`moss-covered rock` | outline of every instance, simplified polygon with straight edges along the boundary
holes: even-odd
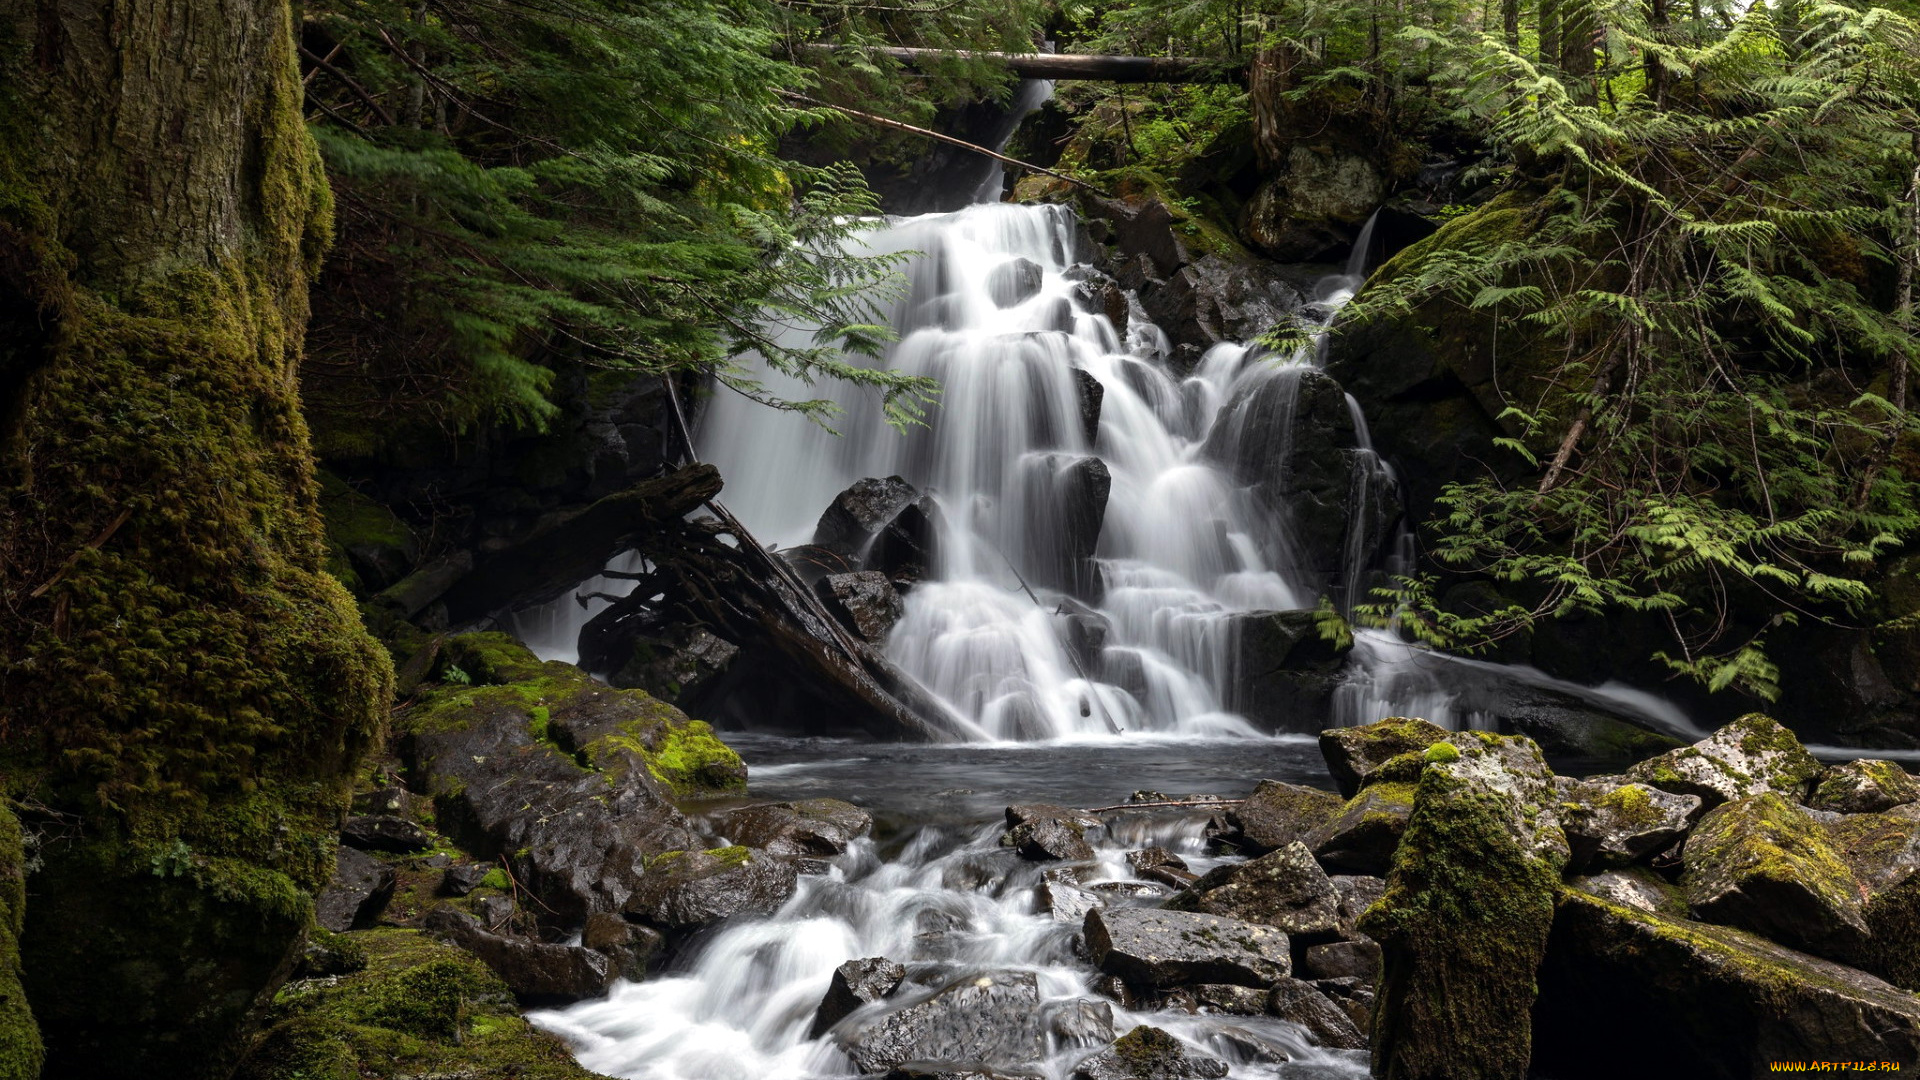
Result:
[[[1790,731],[1770,717],[1756,713],[1737,718],[1700,742],[1640,762],[1625,773],[1627,779],[1678,794],[1699,795],[1710,808],[1724,802],[1774,792],[1795,803],[1805,794],[1812,781],[1822,774],[1821,766]]]
[[[507,986],[475,957],[411,930],[379,929],[349,935],[364,951],[367,965],[357,972],[289,984],[275,997],[267,1029],[258,1037],[238,1073],[238,1080],[390,1080],[426,1076],[512,1077],[516,1080],[594,1080],[599,1076],[580,1067],[559,1041],[532,1028],[517,1012]]]
[[[1301,838],[1339,813],[1343,804],[1339,797],[1326,790],[1271,780],[1260,780],[1246,800],[1222,813],[1222,827],[1210,832],[1210,839],[1221,846],[1243,854],[1255,855],[1280,848]]]
[[[1642,784],[1612,780],[1585,781],[1556,776],[1557,811],[1572,851],[1570,866],[1575,869],[1621,867],[1663,849],[1681,837],[1702,808],[1702,800],[1692,795],[1678,795]]]
[[[1321,732],[1319,740],[1320,749],[1342,794],[1351,797],[1382,765],[1402,754],[1421,751],[1449,736],[1448,730],[1421,718],[1393,717],[1363,726],[1331,729]]]
[[[1860,885],[1818,824],[1801,809],[1774,792],[1729,802],[1705,815],[1688,838],[1684,851],[1685,872],[1682,882],[1691,909],[1699,919],[1744,928],[1790,945],[1806,947],[1847,932],[1864,934],[1866,928],[1859,911]]]
[[[1877,813],[1920,801],[1920,783],[1896,763],[1884,760],[1858,759],[1831,765],[1821,774],[1807,803],[1812,808],[1850,814]]]
[[[759,850],[736,845],[703,851],[671,851],[652,858],[626,906],[628,914],[665,930],[692,929],[723,918],[752,914],[767,915],[776,910],[794,893],[797,883],[795,864]]]
[[[1462,752],[1457,760],[1426,764],[1405,837],[1394,858],[1386,895],[1362,916],[1360,928],[1382,944],[1383,959],[1373,1023],[1373,1075],[1388,1080],[1453,1076],[1518,1078],[1525,1075],[1530,1055],[1529,1015],[1534,995],[1534,974],[1545,952],[1567,846],[1552,812],[1551,776],[1537,747],[1526,739],[1477,733],[1455,743]]]
[[[26,862],[21,825],[10,808],[0,807],[0,1080],[33,1080],[41,1076],[44,1054],[40,1033],[21,981],[21,955],[19,945],[26,908]]]
[[[1849,815],[1821,823],[1831,845],[1848,867],[1861,892],[1860,914],[1867,931],[1864,936],[1842,935],[1817,951],[1879,976],[1907,990],[1920,991],[1920,815],[1904,812]]]
[[[1386,874],[1413,812],[1416,788],[1412,782],[1383,780],[1371,783],[1347,802],[1338,813],[1304,835],[1302,841],[1323,865],[1333,872],[1374,875]],[[1408,760],[1419,762],[1419,754],[1408,754]]]

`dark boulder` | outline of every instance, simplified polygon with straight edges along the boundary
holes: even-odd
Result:
[[[882,572],[901,590],[931,575],[936,564],[938,537],[943,523],[939,508],[931,497],[922,496],[904,507],[891,519],[870,547],[863,564],[864,568]]]
[[[540,943],[506,937],[489,932],[474,917],[441,907],[428,914],[424,928],[434,936],[473,954],[495,972],[524,1004],[558,1005],[603,994],[619,974],[606,955],[592,949],[569,945]]]
[[[640,633],[624,639],[624,650],[612,655],[604,666],[590,663],[585,645],[592,624],[582,635],[582,664],[596,671],[612,669],[606,677],[610,686],[643,690],[661,700],[676,704],[696,700],[702,689],[721,679],[741,649],[702,628],[687,626],[662,627],[658,633]]]
[[[1363,939],[1334,942],[1310,947],[1306,950],[1302,965],[1305,973],[1316,979],[1331,979],[1354,978],[1366,986],[1377,982],[1381,958],[1381,950],[1377,942]]]
[[[1038,264],[1028,259],[1017,257],[995,267],[989,272],[986,284],[989,295],[999,308],[1009,308],[1025,302],[1040,292],[1043,281],[1043,270]]]
[[[666,948],[665,936],[654,929],[630,922],[619,914],[608,912],[594,912],[589,914],[581,932],[581,946],[607,955],[616,975],[633,980],[644,978],[653,962]]]
[[[1058,1047],[1089,1048],[1112,1042],[1115,1034],[1112,1007],[1106,1002],[1082,998],[1048,1005],[1045,1011],[1047,1030]]]
[[[1245,801],[1222,812],[1222,826],[1211,831],[1210,839],[1218,845],[1243,854],[1256,855],[1275,850],[1300,839],[1339,814],[1343,805],[1341,797],[1321,789],[1271,780],[1260,780]]]
[[[1111,488],[1111,475],[1105,462],[1096,457],[1061,454],[1036,454],[1024,460],[1021,486],[1025,517],[1029,523],[1022,560],[1029,582],[1088,599],[1096,592],[1096,568],[1092,561],[1103,525],[1106,506]]]
[[[1824,955],[1854,965],[1907,990],[1920,992],[1920,814],[1905,805],[1889,813],[1847,815],[1823,822],[1823,830],[1852,873],[1860,891],[1862,920],[1868,929],[1864,936],[1844,935],[1819,950]]]
[[[1427,747],[1447,739],[1449,731],[1424,719],[1395,717],[1358,727],[1328,729],[1320,733],[1319,746],[1340,792],[1350,799],[1377,770],[1396,757],[1411,752],[1424,751]]]
[[[1225,1062],[1187,1046],[1165,1031],[1144,1025],[1136,1027],[1104,1049],[1079,1063],[1072,1074],[1072,1080],[1214,1080],[1228,1075],[1229,1068]]]
[[[1703,806],[1698,796],[1674,794],[1640,784],[1616,780],[1589,781],[1554,777],[1559,800],[1558,813],[1572,852],[1569,868],[1576,871],[1591,867],[1603,869],[1628,865],[1669,846],[1682,837]]]
[[[370,814],[411,816],[418,798],[405,787],[395,784],[383,786],[372,791],[356,794],[352,800],[352,811],[357,814]]]
[[[1032,972],[993,972],[963,977],[942,987],[929,997],[872,1018],[855,1030],[838,1033],[845,1051],[857,1069],[868,1073],[881,1072],[910,1061],[980,1062],[992,1066],[1038,1061],[1044,1056],[1045,1042],[1036,977]]]
[[[1256,1016],[1266,1013],[1268,993],[1265,989],[1224,984],[1201,984],[1183,989],[1190,994],[1196,1007],[1203,1011],[1226,1015]]]
[[[865,555],[870,544],[904,509],[921,497],[919,491],[897,475],[885,478],[870,478],[859,480],[838,495],[819,519],[813,539],[814,544],[856,559]]]
[[[1232,616],[1229,621],[1231,640],[1226,705],[1264,731],[1276,733],[1307,733],[1320,731],[1327,720],[1351,644],[1329,641],[1320,631],[1321,616],[1315,611],[1257,611]]]
[[[866,570],[850,573],[824,575],[813,586],[829,612],[850,630],[872,643],[880,643],[904,613],[904,603],[887,575],[879,571]]]
[[[491,863],[472,863],[447,868],[444,872],[437,890],[440,894],[455,897],[464,897],[480,887],[496,868]]]
[[[1920,782],[1893,761],[1858,759],[1828,766],[1820,777],[1806,804],[1813,808],[1851,814],[1883,812],[1905,804],[1920,802]]]
[[[1363,789],[1343,805],[1340,812],[1303,836],[1301,840],[1328,871],[1377,876],[1386,874],[1413,812],[1415,786],[1405,782],[1376,782]]]
[[[1291,977],[1276,985],[1269,995],[1267,1011],[1279,1018],[1301,1026],[1317,1045],[1334,1049],[1366,1049],[1368,1040],[1346,1011],[1311,984]]]
[[[1090,815],[1051,804],[1028,804],[1008,807],[1006,811],[1007,830],[1000,839],[1001,846],[1016,848],[1023,858],[1034,861],[1061,860],[1077,861],[1093,858],[1093,850],[1084,838],[1086,829],[1098,825],[1100,820]]]
[[[343,847],[337,850],[335,871],[331,881],[315,898],[315,921],[328,931],[344,932],[372,925],[394,892],[396,880],[392,867],[358,850]]]
[[[1077,389],[1082,431],[1088,445],[1092,446],[1097,440],[1100,419],[1102,412],[1105,388],[1092,374],[1081,368],[1074,368],[1073,375]]]
[[[394,854],[412,854],[431,850],[436,842],[433,834],[414,822],[398,816],[378,814],[349,817],[342,826],[341,841],[348,846],[366,851],[376,851]]]
[[[816,1011],[814,1023],[809,1038],[817,1038],[865,1005],[885,999],[894,993],[906,976],[906,968],[884,957],[850,960],[836,968],[828,989]]]
[[[625,905],[626,913],[661,929],[674,930],[692,928],[736,915],[766,915],[778,910],[795,891],[798,877],[793,863],[750,848],[735,846],[703,851],[668,852],[649,859],[643,874]]]
[[[1340,928],[1339,898],[1326,873],[1305,846],[1296,840],[1285,847],[1243,863],[1222,865],[1206,873],[1166,905],[1170,908],[1218,915],[1281,928],[1291,937],[1325,940],[1336,936]]]
[[[1611,904],[1682,918],[1690,913],[1682,890],[1649,868],[1634,866],[1569,879],[1568,884]]]
[[[732,843],[763,850],[774,857],[806,856],[827,857],[843,853],[852,841],[870,831],[873,819],[867,812],[851,804],[835,799],[820,798],[747,807],[729,812],[716,820],[715,828]]]
[[[1136,985],[1164,988],[1197,983],[1217,983],[1266,988],[1291,973],[1288,936],[1277,928],[1199,913],[1134,908],[1089,911],[1083,930],[1090,960],[1100,969]]]
[[[1062,867],[1045,871],[1036,893],[1041,908],[1056,922],[1078,925],[1083,923],[1086,913],[1102,905],[1099,896],[1081,887],[1071,871]]]
[[[1334,874],[1330,878],[1340,899],[1340,910],[1344,932],[1351,937],[1356,933],[1357,922],[1368,908],[1384,896],[1386,888],[1385,879],[1375,876]]]

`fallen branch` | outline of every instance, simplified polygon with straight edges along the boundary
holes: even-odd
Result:
[[[1212,799],[1186,800],[1128,803],[1089,809],[1086,813],[1101,813],[1140,809],[1165,808],[1219,807],[1238,806],[1246,800]]]
[[[1200,58],[1120,56],[1080,54],[1024,53],[970,50],[947,50],[924,48],[844,46],[816,44],[802,46],[803,51],[826,52],[844,51],[886,57],[907,65],[953,60],[983,60],[999,62],[1020,77],[1034,79],[1104,81],[1122,83],[1228,83],[1245,81],[1247,64],[1232,64]]]
[[[784,97],[812,106],[831,109],[852,118],[944,142],[994,159],[1004,163],[1053,177],[1103,197],[1111,198],[1109,193],[1091,184],[1068,175],[1008,156],[973,143],[924,128],[842,106],[833,105],[798,93],[783,90],[778,92]]]

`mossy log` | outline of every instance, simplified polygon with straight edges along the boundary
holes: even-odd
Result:
[[[392,673],[341,586],[326,573],[312,457],[293,378],[307,318],[307,286],[331,237],[331,204],[318,154],[303,123],[290,11],[284,0],[182,0],[164,5],[0,4],[0,432],[0,767],[12,791],[58,813],[26,824],[45,833],[21,942],[25,987],[47,1042],[46,1075],[68,1078],[225,1075],[254,1001],[277,981],[311,914],[310,893],[327,880],[349,772],[383,725]]]

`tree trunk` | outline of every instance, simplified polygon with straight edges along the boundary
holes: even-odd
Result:
[[[1284,43],[1257,53],[1248,71],[1249,95],[1253,120],[1254,147],[1263,175],[1275,175],[1284,169],[1288,151],[1288,135],[1293,129],[1291,122],[1291,105],[1284,96],[1293,86],[1293,70],[1297,60],[1290,46]]]
[[[294,383],[310,280],[331,233],[331,206],[317,152],[305,130],[289,9],[284,0],[169,0],[145,4],[0,0],[0,40],[31,43],[0,57],[0,413],[11,429],[0,456],[0,742],[10,796],[30,795],[70,827],[43,840],[20,948],[26,992],[46,1041],[47,1077],[216,1077],[232,1070],[252,1004],[281,977],[310,916],[309,894],[326,881],[350,777],[390,704],[391,668],[341,587],[324,573],[313,464]]]
[[[1559,6],[1562,56],[1561,65],[1569,92],[1576,101],[1590,102],[1595,96],[1594,76],[1596,69],[1595,51],[1598,33],[1597,15],[1593,0],[1562,0]]]
[[[1501,17],[1504,40],[1509,50],[1517,53],[1520,46],[1520,0],[1501,0]]]
[[[1004,52],[895,47],[858,47],[823,45],[803,46],[809,50],[825,52],[848,51],[887,57],[904,64],[917,66],[958,59],[999,61],[1020,78],[1105,81],[1125,83],[1231,83],[1245,79],[1245,66],[1204,59],[1068,54],[1017,54]]]
[[[1547,69],[1558,68],[1560,61],[1560,0],[1538,0],[1538,45],[1537,60],[1540,67]]]

